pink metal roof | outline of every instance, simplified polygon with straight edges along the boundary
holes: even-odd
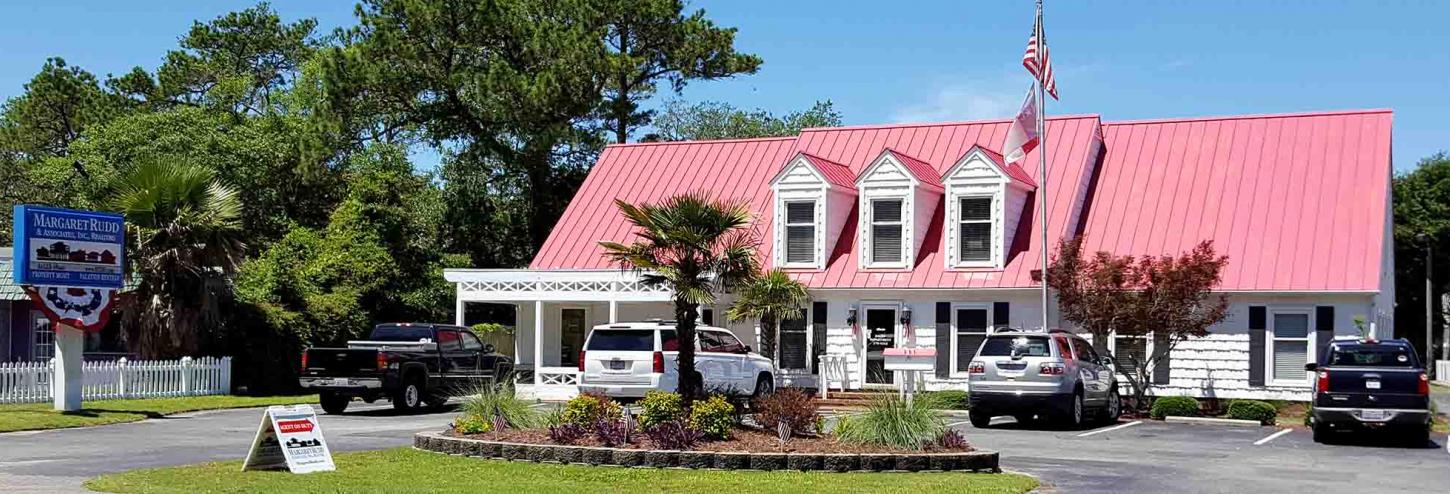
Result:
[[[1082,219],[1087,248],[1137,254],[1178,254],[1205,239],[1213,239],[1217,250],[1230,258],[1220,289],[1290,291],[1317,290],[1378,291],[1391,169],[1391,112],[1387,110],[1104,123],[1105,152],[1093,201]]]
[[[922,186],[939,190],[943,189],[940,181],[941,171],[935,166],[931,164],[894,149],[887,147],[885,151],[890,153],[907,168],[910,173],[919,181]]]
[[[807,153],[801,153],[825,178],[827,182],[834,186],[842,187],[847,190],[855,190],[854,179],[854,175],[849,168],[844,165]]]
[[[1177,253],[1207,238],[1231,259],[1221,290],[1377,290],[1390,171],[1390,114],[1387,110],[1331,113],[1100,123],[1096,116],[1057,117],[1048,119],[1049,236],[1084,233],[1089,247],[1125,254]],[[992,149],[1005,139],[1007,120],[974,122],[806,129],[797,137],[716,141],[609,145],[530,266],[535,269],[610,268],[597,244],[601,240],[629,241],[633,235],[611,201],[651,202],[685,191],[706,190],[722,197],[747,199],[753,206],[762,239],[769,239],[770,178],[796,153],[805,153],[827,174],[816,159],[846,168],[853,177],[888,148],[930,170],[931,184],[974,145]],[[1044,217],[1033,196],[1030,211],[1024,212],[1004,270],[946,270],[942,257],[942,209],[939,205],[911,270],[862,270],[856,264],[856,220],[849,220],[823,271],[792,271],[796,278],[815,288],[1007,288],[1035,286],[1029,274],[1040,266],[1038,219]],[[1081,189],[1063,186],[1069,178],[1091,175],[1093,165],[1101,167],[1078,222],[1068,225]],[[1088,155],[1100,131],[1106,148],[1100,157]],[[1015,170],[1037,184],[1036,166]],[[763,242],[763,259],[770,259],[770,242]],[[1035,165],[1038,149],[1022,161]]]

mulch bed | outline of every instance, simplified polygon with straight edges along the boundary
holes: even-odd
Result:
[[[959,449],[942,448],[933,444],[920,451],[913,451],[888,446],[840,442],[831,437],[795,437],[783,446],[774,434],[746,427],[738,427],[729,440],[700,442],[694,449],[698,451],[729,452],[827,453],[842,454],[911,453],[957,453],[975,451],[969,446]],[[539,429],[521,430],[511,429],[480,434],[463,435],[449,430],[445,435],[480,440],[519,443],[556,445],[549,437],[547,430]],[[632,434],[630,444],[616,447],[622,449],[653,449],[652,445],[643,433]],[[573,444],[577,446],[604,446],[592,434]]]

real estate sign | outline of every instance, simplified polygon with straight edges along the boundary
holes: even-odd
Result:
[[[315,412],[311,406],[305,405],[273,406],[266,409],[243,466],[242,471],[256,470],[286,469],[294,473],[306,473],[335,470],[335,466]]]
[[[124,256],[124,218],[118,214],[62,209],[30,205],[16,205],[14,209],[14,280],[16,284],[29,285],[121,289],[124,282],[123,262]]]

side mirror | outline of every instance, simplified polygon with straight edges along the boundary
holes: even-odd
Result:
[[[485,354],[491,354],[496,352],[496,348],[493,344],[489,343],[485,343],[483,346],[482,351]]]
[[[1104,356],[1099,359],[1099,365],[1111,367],[1115,365],[1115,360],[1110,356]]]
[[[742,353],[748,354],[752,352],[753,351],[751,347],[752,346],[747,345],[743,346],[744,350]]]
[[[1317,370],[1317,363],[1307,363],[1305,366],[1305,370],[1308,371],[1312,372]]]

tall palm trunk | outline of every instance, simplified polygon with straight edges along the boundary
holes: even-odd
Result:
[[[763,315],[760,319],[761,334],[760,345],[761,354],[766,356],[774,362],[779,362],[776,348],[779,335],[778,326],[774,318],[769,315]]]
[[[698,314],[698,305],[679,299],[675,301],[676,328],[679,345],[677,366],[680,370],[678,380],[678,391],[682,398],[683,406],[687,411],[691,408],[693,401],[703,393],[703,383],[698,373],[693,371],[695,367],[695,345],[696,325],[695,321]]]

